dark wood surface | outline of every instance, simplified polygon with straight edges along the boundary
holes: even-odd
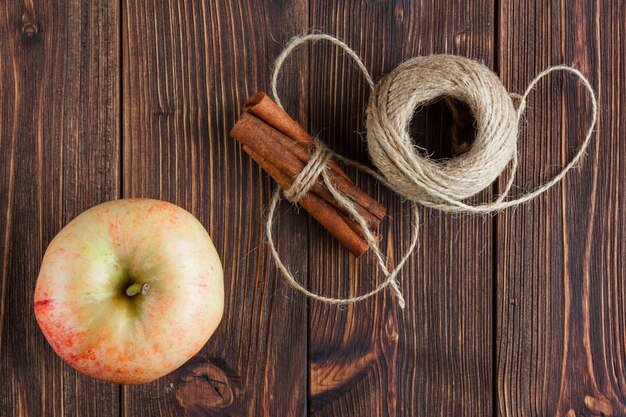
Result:
[[[0,416],[84,415],[119,416],[120,387],[98,382],[79,374],[59,360],[45,340],[35,321],[33,307],[33,293],[40,262],[47,245],[63,226],[87,208],[104,201],[120,197],[119,174],[121,128],[119,116],[121,108],[120,71],[119,6],[117,2],[64,2],[29,0],[3,2],[0,6],[0,231],[0,270],[2,281],[0,301]]]
[[[599,96],[598,134],[580,167],[569,175],[561,185],[534,202],[514,210],[507,210],[497,217],[496,245],[498,320],[496,343],[498,351],[497,377],[498,411],[501,415],[626,416],[626,305],[623,257],[626,249],[622,231],[625,217],[623,180],[626,173],[622,162],[626,137],[624,128],[626,9],[624,2],[593,2],[577,0],[562,3],[525,1],[505,2],[501,5],[499,66],[503,82],[512,90],[521,92],[538,71],[549,65],[562,62],[573,64],[589,77]],[[574,77],[557,74],[541,83],[530,100],[519,148],[522,163],[516,183],[522,190],[539,183],[558,169],[574,153],[581,134],[589,123],[589,100]]]
[[[624,181],[626,73],[626,5],[620,0],[574,1],[493,0],[468,1],[170,1],[142,0],[53,2],[9,0],[0,5],[0,238],[0,416],[249,416],[272,415],[351,416],[626,416],[626,293],[624,281]],[[408,308],[402,312],[388,292],[356,306],[336,308],[308,300],[285,284],[270,260],[263,229],[264,216],[274,184],[228,135],[245,98],[268,87],[272,62],[290,37],[310,28],[341,37],[359,53],[376,79],[410,56],[449,52],[477,59],[496,70],[508,90],[521,92],[539,70],[557,63],[573,64],[589,77],[600,98],[599,130],[584,161],[564,182],[534,202],[492,217],[452,216],[421,208],[420,248],[401,277]],[[180,370],[149,385],[123,387],[97,382],[79,374],[54,355],[35,323],[31,296],[46,245],[67,222],[93,204],[120,197],[152,197],[171,201],[194,213],[207,228],[224,263],[226,295],[225,319],[204,349]],[[368,88],[355,66],[334,48],[323,44],[304,47],[288,62],[278,86],[287,111],[336,150],[366,163],[363,120]],[[589,100],[574,77],[557,74],[542,82],[529,101],[519,142],[520,167],[514,195],[543,182],[571,157],[588,122]],[[277,219],[279,250],[303,284],[328,296],[343,296],[369,290],[381,279],[368,256],[356,261],[313,221],[284,202]],[[409,206],[370,179],[348,171],[362,187],[387,205],[389,217],[383,224],[384,252],[397,258],[409,241]],[[443,105],[437,104],[417,113],[411,130],[417,143],[438,155],[448,155],[450,117]],[[477,197],[488,200],[502,187],[502,181]]]

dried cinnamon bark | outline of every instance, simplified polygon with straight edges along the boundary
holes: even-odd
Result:
[[[264,121],[269,125],[293,140],[303,147],[310,148],[314,147],[314,142],[310,135],[264,92],[259,92],[247,100],[244,105],[244,111],[249,113]],[[333,161],[329,161],[328,166],[330,169],[350,180],[347,174]],[[302,159],[305,162],[309,160],[307,156],[306,161]]]
[[[231,131],[231,136],[243,144],[246,152],[271,176],[285,189],[290,188],[295,178],[308,162],[315,145],[311,136],[264,93],[259,93],[247,100],[244,108],[244,112]],[[360,225],[349,217],[345,209],[338,204],[322,180],[318,178],[305,196],[297,202],[357,257],[366,251],[368,246],[364,232]],[[328,168],[327,172],[330,182],[344,195],[353,201],[356,210],[365,221],[375,236],[380,222],[386,212],[385,208],[370,196],[356,186],[336,163],[330,159],[327,164]]]
[[[265,159],[270,161],[291,178],[297,176],[309,160],[309,153],[292,140],[250,114],[244,113],[231,132],[232,136],[236,138]],[[329,170],[329,176],[331,181],[341,192],[354,201],[356,210],[365,220],[372,230],[377,230],[381,219],[369,210],[373,205],[378,214],[381,214],[378,206],[382,207],[382,216],[386,210],[344,176],[339,175],[333,171]],[[347,214],[343,208],[339,206],[330,192],[323,183],[319,178],[310,190],[317,194],[327,202]],[[298,156],[299,152],[304,152],[303,158],[304,162]]]
[[[321,199],[312,193],[308,193],[299,200],[298,204],[303,208],[325,228],[356,257],[364,253],[368,248],[368,244],[359,234],[360,226],[352,221],[343,216]],[[273,165],[245,145],[244,150],[271,176],[284,188],[291,186],[291,181]]]

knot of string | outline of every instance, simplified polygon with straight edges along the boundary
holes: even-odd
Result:
[[[327,162],[332,156],[328,149],[321,141],[314,139],[314,149],[308,162],[300,173],[294,178],[292,186],[283,192],[286,199],[295,204],[305,195],[315,183],[318,177],[325,171]]]
[[[581,159],[593,136],[597,115],[597,104],[594,90],[583,74],[573,67],[560,65],[547,68],[532,80],[522,95],[510,94],[491,70],[476,61],[454,55],[435,55],[412,58],[402,63],[375,85],[365,66],[357,54],[341,40],[326,34],[309,34],[293,38],[277,58],[271,80],[271,93],[276,103],[282,107],[277,91],[278,76],[285,60],[297,47],[306,42],[327,41],[342,49],[356,64],[372,90],[366,111],[368,152],[378,172],[336,153],[317,141],[309,162],[288,190],[277,189],[270,202],[266,231],[271,254],[278,268],[291,286],[311,298],[331,304],[346,304],[366,300],[389,286],[397,297],[400,308],[404,308],[405,303],[397,278],[399,273],[417,246],[419,231],[418,204],[446,212],[477,213],[491,213],[532,200],[558,183]],[[326,297],[312,292],[301,285],[282,262],[273,238],[273,224],[276,208],[281,198],[281,191],[289,201],[296,203],[320,176],[335,199],[364,230],[368,244],[385,279],[372,290],[362,295],[343,298]],[[506,199],[513,184],[518,165],[517,150],[518,128],[529,95],[540,80],[555,71],[569,72],[578,78],[589,94],[591,105],[591,121],[585,136],[573,158],[553,177],[535,189],[515,199]],[[368,174],[411,203],[412,221],[412,236],[408,246],[393,269],[388,269],[387,262],[377,242],[351,200],[334,187],[326,172],[326,163],[332,156],[349,166]],[[475,118],[476,136],[470,148],[464,154],[442,161],[433,160],[423,150],[413,145],[408,126],[417,109],[443,97],[455,99],[466,104]],[[472,205],[465,200],[488,188],[509,166],[509,175],[504,190],[494,201]],[[513,99],[518,102],[516,109]]]

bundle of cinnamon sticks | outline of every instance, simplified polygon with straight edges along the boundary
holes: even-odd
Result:
[[[261,91],[248,99],[244,106],[243,113],[229,134],[243,145],[243,149],[285,190],[289,189],[293,183],[293,179],[299,174],[308,162],[315,146],[314,142],[310,135],[269,97]],[[369,248],[364,232],[359,224],[351,218],[345,209],[338,204],[324,183],[319,177],[309,191],[297,202],[303,208],[323,226],[357,258]],[[356,209],[366,222],[370,231],[376,236],[379,225],[386,213],[386,208],[356,186],[343,170],[332,159],[327,162],[327,173],[332,185],[344,195],[352,200]]]

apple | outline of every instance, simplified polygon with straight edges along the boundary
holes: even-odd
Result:
[[[92,377],[113,383],[134,384],[150,382],[177,369],[201,349],[218,326],[223,313],[223,273],[221,263],[210,237],[199,221],[186,210],[167,202],[148,199],[122,199],[101,204],[82,213],[61,230],[48,247],[44,256],[34,295],[34,311],[39,326],[54,351],[71,366]]]

